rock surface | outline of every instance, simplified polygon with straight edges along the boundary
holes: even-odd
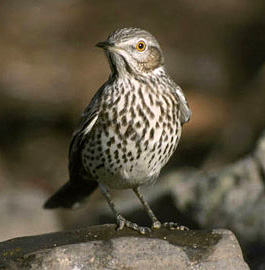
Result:
[[[174,231],[165,229],[161,229],[153,232],[149,235],[142,236],[135,232],[128,229],[120,232],[115,231],[115,225],[104,225],[68,232],[61,232],[50,234],[28,237],[19,238],[0,243],[0,269],[36,269],[63,270],[78,269],[87,270],[114,269],[139,270],[148,268],[153,269],[171,269],[188,270],[197,269],[210,270],[214,269],[239,270],[245,270],[249,269],[242,256],[240,247],[233,233],[227,230],[199,231]]]

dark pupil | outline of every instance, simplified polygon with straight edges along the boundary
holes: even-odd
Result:
[[[138,47],[140,48],[138,49],[143,49],[144,48],[144,44],[143,43],[139,43]]]

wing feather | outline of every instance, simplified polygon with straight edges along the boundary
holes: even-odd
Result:
[[[177,86],[176,85],[176,90],[175,90],[179,100],[180,112],[180,116],[181,124],[183,124],[189,121],[192,114],[192,113],[190,109],[186,99],[182,90],[181,87]]]
[[[86,178],[87,173],[83,169],[81,157],[81,150],[83,149],[82,145],[87,137],[88,137],[91,131],[96,124],[99,116],[99,105],[100,107],[102,93],[104,89],[104,84],[98,91],[92,99],[90,103],[85,110],[82,115],[78,126],[74,132],[70,145],[68,159],[69,157],[69,169],[70,179],[79,178]]]

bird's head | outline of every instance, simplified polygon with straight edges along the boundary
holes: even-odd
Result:
[[[102,48],[106,51],[110,64],[111,68],[113,72],[124,73],[128,72],[135,74],[141,74],[153,72],[156,69],[164,65],[164,60],[162,52],[158,42],[150,33],[144,30],[137,28],[125,28],[123,29],[119,29],[115,31],[110,35],[106,41],[98,43],[96,46]]]

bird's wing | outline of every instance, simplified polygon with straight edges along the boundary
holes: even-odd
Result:
[[[81,153],[82,145],[96,123],[98,119],[99,113],[99,106],[101,101],[101,97],[104,87],[101,87],[92,99],[90,103],[83,113],[78,126],[74,132],[70,145],[69,150],[69,166],[70,180],[75,178],[79,178],[86,175],[85,172],[83,175],[83,169],[81,159]]]
[[[176,86],[175,90],[179,100],[180,112],[180,118],[181,124],[183,124],[189,121],[192,114],[191,110],[190,109],[186,99],[182,90],[181,87],[177,86]]]

